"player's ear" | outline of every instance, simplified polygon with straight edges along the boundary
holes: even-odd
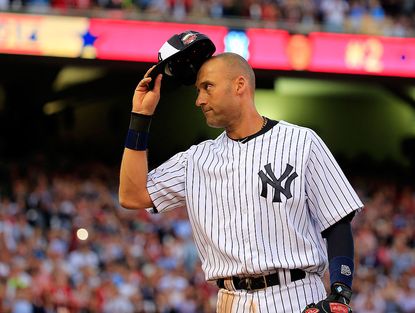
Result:
[[[242,76],[238,76],[235,80],[236,91],[238,95],[242,94],[246,89],[248,87],[248,83],[245,77],[241,75]]]

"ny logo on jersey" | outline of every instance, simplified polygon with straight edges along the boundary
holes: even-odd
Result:
[[[298,175],[295,171],[292,174],[293,167],[287,163],[286,168],[284,172],[281,177],[277,179],[274,173],[271,168],[271,164],[270,163],[265,166],[266,175],[262,170],[257,174],[261,177],[262,187],[261,196],[266,198],[268,191],[268,184],[274,188],[273,202],[281,202],[281,192],[288,199],[292,197],[290,189],[291,184]],[[281,183],[286,179],[284,187],[281,186]]]

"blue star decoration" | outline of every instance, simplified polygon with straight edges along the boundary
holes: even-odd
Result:
[[[34,42],[37,41],[38,37],[37,39],[37,32],[35,29],[33,32],[29,37],[30,40]]]
[[[88,29],[84,34],[82,34],[83,43],[83,47],[92,46],[93,46],[95,41],[96,41],[97,37],[97,36],[92,35]]]
[[[95,58],[96,56],[96,50],[94,46],[94,44],[98,36],[96,36],[92,35],[90,31],[86,29],[86,32],[81,35],[83,41],[79,57],[86,58]]]

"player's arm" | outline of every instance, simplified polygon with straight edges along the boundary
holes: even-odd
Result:
[[[322,232],[322,236],[327,239],[327,250],[328,254],[331,292],[327,298],[315,304],[310,304],[304,311],[305,313],[310,312],[316,312],[312,309],[318,309],[322,312],[330,312],[334,313],[339,312],[353,312],[349,306],[352,294],[352,283],[354,268],[354,245],[351,227],[351,222],[356,212],[352,212],[338,222]]]
[[[120,173],[119,196],[119,203],[125,208],[130,209],[151,208],[153,204],[147,189],[147,177],[148,173],[147,156],[146,148],[151,118],[154,113],[160,98],[160,91],[162,75],[158,75],[152,90],[149,89],[151,67],[147,72],[144,77],[138,84],[135,90],[133,98],[131,120],[127,136],[126,143],[121,163]]]
[[[327,248],[329,264],[330,280],[330,284],[341,283],[351,288],[352,284],[354,269],[354,243],[351,226],[351,222],[356,212],[353,212],[348,215],[321,233],[323,237],[327,239]]]

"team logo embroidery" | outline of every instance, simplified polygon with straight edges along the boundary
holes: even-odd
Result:
[[[194,41],[197,37],[197,35],[193,33],[189,33],[184,36],[183,37],[181,40],[182,41],[184,45],[188,45]]]
[[[348,305],[347,307],[346,305],[339,303],[330,303],[330,311],[336,313],[348,313],[349,311]]]
[[[291,184],[298,175],[295,171],[292,173],[293,167],[287,163],[285,170],[281,177],[277,179],[274,173],[271,168],[271,164],[269,162],[265,167],[266,175],[262,170],[257,174],[261,177],[262,187],[261,196],[266,198],[268,193],[268,184],[274,188],[273,202],[281,202],[281,192],[289,200],[292,196],[290,189]],[[285,179],[284,187],[280,186]]]
[[[341,274],[342,274],[346,276],[351,276],[352,272],[351,274],[351,270],[349,266],[345,265],[341,265]]]

